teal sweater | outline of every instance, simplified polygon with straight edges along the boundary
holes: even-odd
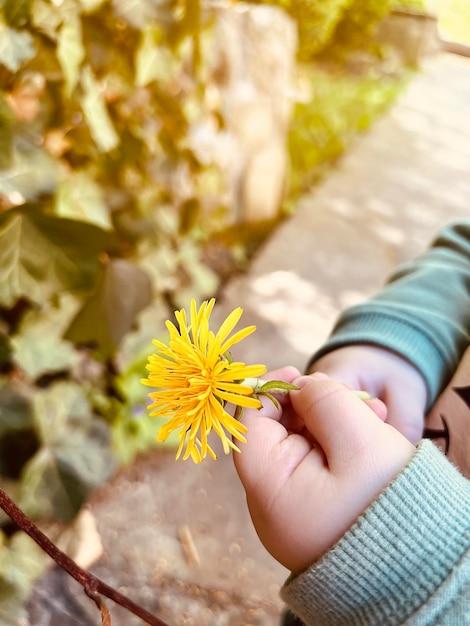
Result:
[[[401,355],[414,364],[424,377],[428,392],[428,410],[432,405],[454,372],[464,351],[470,342],[470,219],[453,223],[443,229],[429,249],[412,262],[402,265],[391,277],[387,285],[373,297],[363,303],[348,309],[340,316],[329,339],[311,359],[310,364],[326,353],[343,346],[358,344],[369,344],[387,348]]]
[[[410,463],[331,550],[301,575],[292,575],[283,587],[282,596],[290,608],[309,626],[383,626],[414,625],[459,626],[470,625],[470,484],[429,441],[422,441]],[[311,363],[328,352],[346,345],[369,344],[387,348],[403,356],[416,366],[426,380],[429,409],[451,377],[470,342],[470,220],[461,220],[443,229],[428,250],[414,261],[400,267],[381,291],[364,303],[346,310],[340,317],[329,340],[312,358]]]
[[[305,572],[297,576],[291,575],[281,591],[282,598],[307,626],[462,626],[470,624],[470,484],[430,441],[422,441],[410,463],[384,491],[331,550]]]

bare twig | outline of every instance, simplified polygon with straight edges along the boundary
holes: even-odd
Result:
[[[102,626],[111,626],[111,617],[108,609],[106,605],[99,594],[95,591],[88,589],[86,586],[84,589],[86,594],[94,601],[100,611],[101,615],[102,622]]]
[[[147,611],[113,588],[109,586],[98,578],[80,566],[57,547],[11,499],[4,490],[0,488],[0,506],[11,519],[39,545],[56,563],[77,581],[81,584],[87,594],[97,605],[101,613],[103,626],[111,626],[109,612],[103,601],[99,598],[99,594],[104,595],[137,616],[151,626],[168,626],[167,624]]]
[[[183,525],[179,530],[179,538],[187,561],[190,566],[196,566],[200,565],[200,559],[199,554],[193,539],[192,534],[188,525]]]

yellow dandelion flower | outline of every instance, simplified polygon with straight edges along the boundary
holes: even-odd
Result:
[[[156,389],[148,394],[152,402],[149,408],[151,416],[166,418],[157,435],[157,441],[164,441],[175,430],[180,441],[175,458],[179,458],[184,448],[183,459],[190,457],[198,464],[208,454],[215,460],[216,456],[208,441],[208,437],[212,430],[220,437],[226,455],[231,449],[239,451],[232,438],[245,443],[246,427],[226,411],[225,407],[227,403],[242,407],[261,408],[261,403],[254,393],[254,387],[243,383],[246,379],[255,378],[266,372],[265,365],[253,365],[232,361],[229,351],[234,345],[252,333],[256,327],[252,326],[241,329],[230,336],[243,312],[241,308],[235,309],[222,324],[216,334],[209,329],[209,319],[216,299],[202,303],[198,310],[194,300],[191,301],[189,321],[184,309],[175,312],[178,328],[170,320],[166,323],[169,333],[169,344],[154,340],[159,352],[149,357],[147,367],[149,377],[141,382]]]

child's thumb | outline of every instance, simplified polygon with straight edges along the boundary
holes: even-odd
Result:
[[[302,389],[298,391],[291,392],[291,401],[296,412],[304,421],[306,428],[323,450],[330,469],[342,467],[364,450],[368,443],[373,441],[378,433],[377,429],[384,428],[383,422],[377,418],[376,414],[353,392],[340,383],[336,382],[321,374],[314,374],[310,376],[303,376],[293,382]]]

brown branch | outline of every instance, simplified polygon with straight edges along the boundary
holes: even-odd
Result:
[[[101,612],[103,624],[110,624],[109,612],[98,594],[104,595],[137,616],[151,626],[168,626],[167,624],[144,609],[113,588],[109,586],[97,577],[82,568],[55,545],[10,498],[4,490],[0,488],[0,506],[11,519],[41,547],[56,563],[77,581],[81,584],[87,594],[97,605]]]
[[[101,615],[102,622],[102,626],[111,626],[111,617],[108,609],[106,605],[99,594],[85,587],[84,589],[86,594],[94,601],[100,611]]]

